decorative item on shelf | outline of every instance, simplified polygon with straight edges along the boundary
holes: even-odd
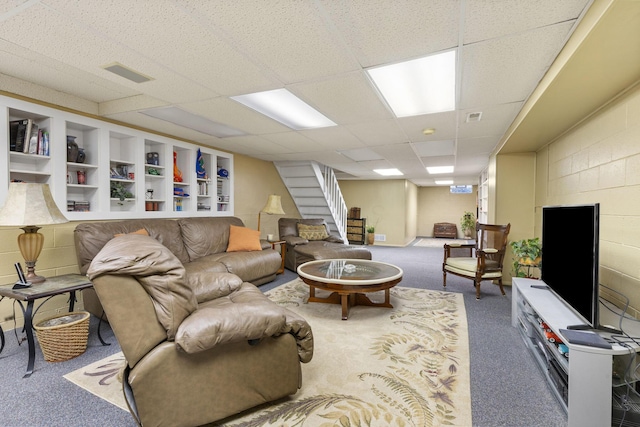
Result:
[[[78,170],[77,173],[77,183],[81,185],[87,184],[86,183],[86,172],[83,170]]]
[[[47,280],[43,277],[39,276],[35,273],[35,266],[43,246],[44,236],[38,232],[40,225],[50,225],[68,222],[67,218],[62,214],[52,197],[48,184],[30,183],[10,183],[5,205],[0,210],[0,226],[19,226],[25,231],[18,236],[18,245],[27,267],[27,281],[34,283],[40,283]]]
[[[375,241],[375,227],[373,226],[368,226],[366,227],[367,235],[367,242],[369,245],[373,245]]]
[[[229,177],[229,173],[227,169],[221,168],[219,168],[218,171],[218,176],[222,178],[227,178]]]
[[[538,237],[530,239],[524,239],[511,242],[510,246],[514,254],[513,268],[516,277],[535,278],[531,273],[531,268],[541,268],[541,260],[542,246]]]
[[[147,189],[146,192],[146,199],[150,199],[149,200],[153,199],[153,195],[154,191],[153,189]]]
[[[67,162],[77,162],[79,149],[78,145],[75,141],[76,137],[75,136],[67,135],[66,140],[67,138]]]
[[[199,147],[197,151],[196,166],[196,170],[197,178],[202,179],[206,179],[207,177],[206,169],[205,168],[204,159],[200,148]]]
[[[111,168],[110,171],[110,177],[114,179],[129,179],[128,168],[129,167],[125,164],[117,164],[116,166]]]
[[[76,201],[74,205],[74,209],[72,209],[76,212],[89,212],[90,210],[90,202],[88,201]]]
[[[354,207],[350,208],[349,218],[356,219],[360,219],[361,213],[361,208],[357,207]]]
[[[149,152],[147,153],[146,154],[146,164],[151,165],[159,166],[159,156],[158,152]]]
[[[126,199],[133,198],[133,194],[126,189],[125,185],[121,182],[111,182],[110,189],[110,198],[116,198],[120,200],[120,203]]]
[[[84,148],[80,148],[79,146],[77,156],[76,163],[84,163],[86,159],[86,154]]]
[[[267,202],[263,209],[259,212],[258,217],[258,223],[257,230],[260,231],[260,226],[261,214],[264,213],[270,215],[276,214],[279,215],[286,215],[282,208],[281,201],[281,197],[273,194],[268,196]]]
[[[148,175],[161,176],[161,173],[157,170],[159,169],[153,168],[149,168],[148,167],[147,172]]]
[[[183,176],[177,165],[177,152],[174,151],[173,153],[174,163],[173,161],[173,166],[174,182],[183,182]]]
[[[476,221],[475,215],[470,211],[466,211],[463,215],[461,219],[461,228],[464,234],[465,239],[471,239],[475,233],[475,229]]]

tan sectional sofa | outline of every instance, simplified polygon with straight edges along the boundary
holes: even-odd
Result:
[[[226,252],[229,241],[229,230],[231,225],[244,227],[242,220],[236,217],[200,217],[198,218],[126,220],[122,221],[87,222],[79,224],[74,231],[75,244],[80,272],[86,274],[91,262],[99,251],[117,234],[128,234],[144,229],[152,237],[169,249],[183,265],[190,280],[206,285],[209,276],[213,273],[233,273],[243,281],[258,285],[272,281],[281,265],[281,256],[268,242],[262,241],[262,251]],[[83,297],[85,309],[98,317],[102,316],[102,308],[96,295],[92,290],[83,291]]]

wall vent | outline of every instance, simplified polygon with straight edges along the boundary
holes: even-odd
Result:
[[[386,241],[386,234],[375,234],[374,237],[374,241],[382,241],[380,242]]]
[[[482,112],[474,112],[472,113],[468,113],[466,118],[466,122],[478,122],[481,120]]]

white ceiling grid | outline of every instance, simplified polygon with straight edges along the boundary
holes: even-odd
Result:
[[[416,185],[434,185],[434,177],[427,174],[425,166],[453,162],[456,172],[436,179],[451,178],[458,184],[475,183],[490,154],[566,41],[590,0],[409,0],[399,1],[377,0],[138,0],[32,0],[24,2],[3,2],[0,6],[0,89],[10,91],[17,78],[86,100],[106,117],[264,160],[314,160],[335,168],[344,179],[389,179],[373,173],[374,168],[399,168]],[[366,68],[420,57],[451,49],[458,49],[459,100],[456,111],[396,119],[366,76]],[[229,99],[229,96],[285,87],[338,124],[324,129],[295,131]],[[141,114],[142,110],[172,105],[245,132],[245,136],[217,138]],[[154,80],[138,85],[102,69],[115,61],[150,77]],[[482,112],[481,122],[465,123],[469,112]],[[365,156],[359,161],[346,156],[349,152]],[[434,135],[423,135],[424,128],[436,128]]]

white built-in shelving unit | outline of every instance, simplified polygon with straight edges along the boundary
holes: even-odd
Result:
[[[233,191],[233,155],[213,149],[90,117],[10,97],[0,96],[0,136],[0,143],[6,154],[0,158],[1,169],[7,173],[0,174],[0,205],[5,201],[10,181],[18,181],[48,183],[56,202],[70,220],[86,220],[194,216],[229,216],[234,214]],[[10,121],[29,119],[49,134],[49,155],[19,153],[10,149]],[[67,136],[71,136],[85,155],[80,162],[67,158]],[[197,177],[196,166],[198,148],[202,154],[206,177]],[[111,197],[111,186],[123,186],[127,193],[127,198]],[[174,159],[182,179],[174,179]],[[228,172],[221,177],[217,173],[222,169]]]

